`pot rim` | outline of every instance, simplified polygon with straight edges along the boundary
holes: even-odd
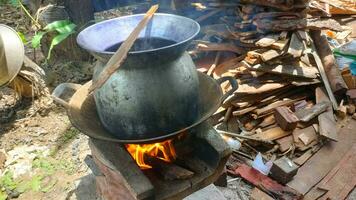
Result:
[[[182,41],[166,46],[152,49],[137,51],[131,51],[127,54],[131,55],[135,55],[139,54],[153,52],[168,49],[172,47],[178,46],[192,40],[193,39],[200,33],[200,24],[196,21],[187,17],[182,16],[173,14],[163,13],[155,13],[154,16],[167,16],[179,18],[191,21],[192,23],[196,25],[197,31],[192,35],[188,38]],[[122,19],[127,18],[139,16],[143,16],[146,14],[133,14],[135,15],[131,15],[123,16],[107,20],[101,21],[103,22],[96,23],[92,25],[87,27],[79,33],[76,39],[77,44],[84,49],[91,52],[96,53],[108,55],[112,55],[116,52],[107,51],[104,51],[96,50],[90,47],[84,43],[80,41],[81,34],[86,30],[91,28],[99,24],[103,24],[108,22],[110,21],[114,21],[118,19]]]

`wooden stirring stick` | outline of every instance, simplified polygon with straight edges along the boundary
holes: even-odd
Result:
[[[110,59],[100,74],[99,73],[99,78],[94,82],[93,83],[89,89],[89,93],[88,94],[92,93],[94,90],[99,89],[122,64],[125,60],[129,51],[133,45],[142,30],[146,26],[153,16],[156,11],[157,11],[159,6],[157,5],[153,5],[148,11],[144,17],[140,22],[130,34],[127,39],[126,39],[115,53]]]

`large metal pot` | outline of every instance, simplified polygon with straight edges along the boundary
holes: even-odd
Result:
[[[6,25],[0,24],[0,87],[6,85],[10,82],[16,77],[20,70],[22,66],[24,59],[25,54],[24,51],[24,46],[21,39],[18,35],[15,30]]]
[[[100,121],[94,100],[93,94],[88,94],[88,89],[91,85],[91,82],[81,85],[70,83],[62,83],[56,87],[52,94],[54,100],[67,108],[68,116],[73,125],[83,133],[92,138],[115,142],[135,144],[136,143],[150,143],[162,141],[183,133],[190,132],[189,130],[197,126],[206,120],[219,108],[220,104],[238,88],[238,87],[235,77],[223,77],[217,80],[215,80],[207,75],[198,72],[199,82],[199,87],[198,91],[199,95],[198,112],[198,118],[191,124],[179,130],[155,137],[148,135],[144,138],[134,138],[126,139],[116,135],[111,134],[103,125]],[[228,80],[233,88],[223,95],[222,89],[219,84]]]
[[[135,46],[134,50],[130,52],[127,58],[118,71],[113,74],[103,86],[94,93],[95,101],[99,117],[105,128],[114,135],[124,140],[155,138],[180,130],[194,123],[198,119],[199,81],[195,66],[191,58],[185,51],[190,42],[199,32],[200,28],[198,23],[188,18],[169,14],[155,14],[148,26],[142,31],[136,44],[141,43],[141,46]],[[94,55],[98,60],[94,70],[93,81],[97,79],[105,64],[117,48],[119,43],[123,42],[145,15],[139,14],[112,19],[91,26],[79,33],[77,41],[80,46]],[[144,45],[145,41],[150,45]]]

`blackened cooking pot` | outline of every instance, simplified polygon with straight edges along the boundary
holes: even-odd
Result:
[[[177,131],[194,123],[198,119],[199,81],[195,66],[190,56],[185,51],[190,42],[199,32],[200,28],[198,23],[188,18],[169,14],[155,14],[147,26],[141,33],[120,69],[112,75],[102,87],[94,92],[94,97],[98,114],[103,126],[112,134],[122,139],[127,140],[159,137],[169,133]],[[91,26],[80,32],[77,39],[79,45],[94,55],[98,60],[94,70],[93,81],[97,80],[107,61],[142,19],[143,14],[127,16],[101,22]]]

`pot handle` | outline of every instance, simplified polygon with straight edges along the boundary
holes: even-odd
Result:
[[[82,85],[78,84],[70,83],[62,83],[56,87],[52,93],[52,95],[51,95],[54,101],[58,103],[68,109],[69,107],[69,101],[73,95]]]
[[[231,76],[224,76],[226,77],[222,77],[216,80],[220,86],[223,82],[228,81],[229,81],[230,85],[231,85],[232,89],[228,91],[224,94],[222,98],[222,102],[223,102],[238,89],[238,84],[236,78]]]

